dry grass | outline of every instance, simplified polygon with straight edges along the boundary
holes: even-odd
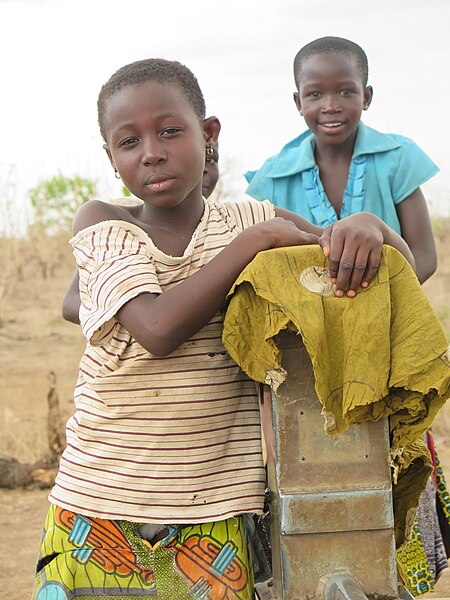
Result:
[[[65,290],[73,272],[73,259],[66,239],[61,245],[59,266],[55,270],[55,276],[44,279],[36,259],[38,252],[32,257],[23,251],[25,258],[15,270],[16,276],[8,296],[4,297],[0,306],[2,321],[0,325],[0,363],[2,367],[0,374],[0,453],[11,455],[24,462],[34,462],[42,458],[47,449],[47,409],[48,373],[54,370],[57,376],[57,386],[62,405],[63,418],[67,418],[72,410],[72,394],[76,379],[79,359],[84,346],[84,341],[79,328],[62,320],[60,309]],[[21,241],[14,240],[16,246]]]

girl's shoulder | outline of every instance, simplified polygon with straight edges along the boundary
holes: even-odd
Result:
[[[384,133],[385,138],[390,139],[398,148],[407,150],[416,148],[420,149],[416,142],[410,138],[404,135],[396,133]]]
[[[130,203],[127,199],[119,199],[109,202],[105,202],[97,199],[93,199],[82,205],[78,210],[75,216],[73,224],[73,232],[74,236],[83,230],[91,227],[106,221],[124,221],[135,225],[135,219],[136,213],[139,209],[142,203],[138,201]]]
[[[382,132],[368,126],[361,122],[359,127],[356,141],[355,152],[360,154],[369,153],[383,153],[391,151],[402,152],[418,151],[423,152],[414,140],[404,135],[390,132]]]
[[[397,133],[380,134],[389,140],[391,145],[386,147],[385,151],[381,150],[379,156],[381,161],[390,164],[392,169],[396,171],[398,176],[404,177],[403,169],[410,170],[425,169],[427,172],[430,171],[430,176],[439,170],[432,160],[428,155],[415,141],[408,137]]]

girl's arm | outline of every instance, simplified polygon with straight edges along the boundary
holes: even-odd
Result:
[[[437,267],[437,256],[432,229],[427,207],[426,201],[420,188],[418,188],[411,195],[396,206],[397,213],[400,223],[403,237],[407,243],[414,257],[416,265],[416,273],[420,283],[425,282],[435,271]]]
[[[79,312],[81,303],[79,289],[79,274],[77,270],[70,284],[63,301],[62,311],[62,315],[64,319],[73,323],[79,324]]]
[[[415,262],[413,254],[405,240],[388,226],[378,217],[370,213],[360,212],[340,220],[325,229],[312,225],[313,229],[320,237],[320,244],[329,260],[329,269],[330,275],[336,285],[335,295],[342,297],[346,291],[349,297],[356,296],[356,291],[359,286],[367,287],[377,272],[381,255],[382,244],[387,244],[400,251],[415,271]],[[299,228],[304,223],[304,219],[288,210],[275,208],[276,215],[293,221]]]
[[[197,272],[161,295],[143,294],[129,301],[118,311],[116,318],[143,347],[153,354],[160,356],[168,355],[190,338],[210,320],[223,306],[227,293],[240,273],[259,251],[278,247],[311,244],[317,244],[319,240],[316,235],[299,230],[293,223],[282,219],[271,219],[248,228],[241,233],[223,250]]]
[[[343,296],[345,289],[350,297],[355,296],[359,285],[367,286],[378,270],[383,242],[391,245],[400,251],[414,268],[414,259],[405,241],[376,216],[368,213],[359,213],[336,223],[325,230],[311,224],[294,213],[276,208],[276,215],[281,217],[260,223],[245,230],[212,260],[193,275],[164,294],[157,296],[144,294],[127,303],[118,311],[117,318],[131,334],[150,352],[160,355],[168,355],[206,324],[223,305],[227,292],[245,266],[262,250],[286,246],[320,243],[329,259],[331,276],[336,280],[336,295]],[[309,229],[308,233],[300,228]],[[317,234],[322,234],[320,241]]]

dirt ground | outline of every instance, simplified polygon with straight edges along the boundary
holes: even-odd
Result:
[[[48,376],[51,371],[55,372],[63,422],[70,414],[73,407],[71,397],[77,374],[78,362],[85,344],[78,327],[63,321],[60,315],[60,306],[73,271],[72,258],[68,250],[53,278],[43,280],[33,267],[24,270],[24,279],[16,281],[6,301],[0,301],[0,453],[15,457],[23,462],[34,462],[46,454],[47,434],[47,408]],[[21,600],[30,596],[37,550],[47,506],[47,490],[0,490],[0,513],[2,520],[2,534],[0,540],[0,599]],[[424,287],[448,335],[450,331],[450,307],[448,297],[450,277],[450,255],[444,253],[445,240],[450,239],[450,223],[447,223],[443,233],[438,240],[440,252],[440,264],[438,272]],[[436,419],[433,429],[444,470],[450,479],[450,404],[448,402]],[[450,568],[438,584],[433,598],[450,598]]]

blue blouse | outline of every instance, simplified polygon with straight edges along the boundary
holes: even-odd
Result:
[[[410,139],[396,134],[384,134],[366,126],[361,121],[359,125],[341,211],[341,218],[362,211],[369,212],[376,215],[398,233],[402,234],[395,206],[411,195],[421,185],[437,173],[439,169],[423,151]],[[308,130],[289,143],[276,155],[267,159],[259,171],[249,171],[244,175],[249,183],[246,193],[259,200],[268,199],[278,206],[295,212],[314,224],[325,227],[337,220],[337,215],[325,193],[314,156],[315,141],[312,132]]]

